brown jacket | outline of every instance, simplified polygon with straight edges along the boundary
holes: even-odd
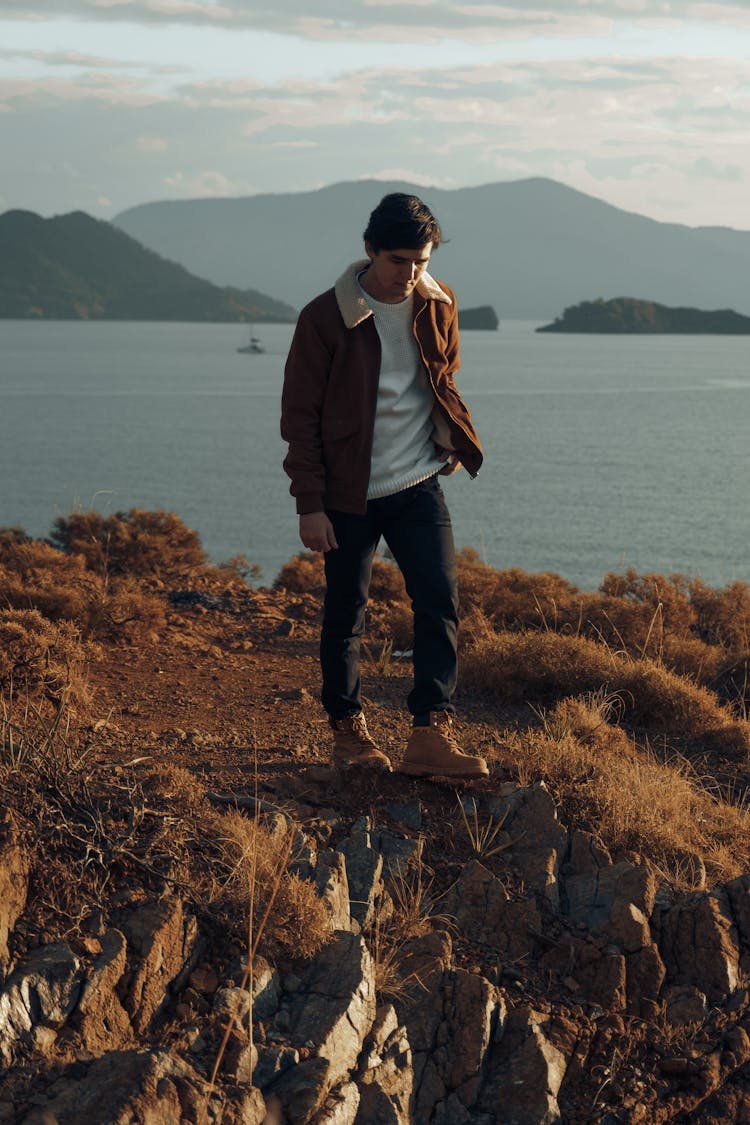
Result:
[[[282,401],[281,435],[290,447],[284,462],[299,515],[330,509],[362,514],[366,509],[380,365],[380,343],[372,314],[359,290],[357,275],[369,263],[355,262],[331,289],[314,299],[300,314],[286,364]],[[424,273],[414,294],[414,334],[436,401],[433,417],[436,443],[454,451],[473,477],[482,463],[482,450],[469,413],[456,388],[453,376],[460,366],[456,303],[451,291]]]

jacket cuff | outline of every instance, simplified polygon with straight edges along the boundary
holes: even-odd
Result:
[[[298,515],[302,515],[311,514],[324,511],[324,507],[322,494],[312,493],[304,493],[296,495],[296,509]]]

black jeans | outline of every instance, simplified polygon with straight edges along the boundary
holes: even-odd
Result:
[[[450,517],[438,478],[434,477],[393,495],[368,502],[366,515],[328,511],[339,547],[325,553],[326,590],[320,652],[323,677],[322,704],[332,720],[358,713],[361,707],[360,650],[374,553],[382,535],[402,573],[414,614],[413,664],[415,681],[407,703],[416,722],[425,722],[431,710],[452,710],[451,700],[456,684],[456,651],[458,612],[455,553]]]

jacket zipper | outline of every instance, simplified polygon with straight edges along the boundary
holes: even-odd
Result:
[[[426,362],[419,338],[417,332],[417,319],[426,306],[426,302],[417,312],[414,318],[413,325],[413,333],[425,371],[426,371],[434,399],[446,413],[456,427],[463,432],[469,443],[472,447],[476,448],[474,440],[465,427],[453,414],[440,397],[435,386],[428,363]],[[477,473],[469,471],[470,478],[475,480]]]

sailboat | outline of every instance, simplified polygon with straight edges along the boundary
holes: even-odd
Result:
[[[248,344],[237,348],[237,352],[243,354],[261,354],[265,352],[265,348],[259,338],[253,334],[253,331],[251,327]]]

